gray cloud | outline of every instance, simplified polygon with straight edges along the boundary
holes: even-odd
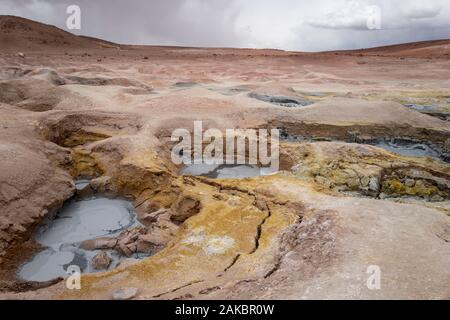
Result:
[[[368,30],[367,23],[368,19],[373,15],[373,6],[370,5],[361,1],[347,1],[335,7],[331,7],[326,11],[321,13],[313,18],[308,20],[307,23],[311,26],[319,28],[344,29]]]
[[[425,4],[425,3],[417,5],[418,4],[411,6],[410,7],[406,9],[406,16],[413,19],[418,19],[433,18],[437,17],[440,13],[442,9],[442,5],[438,3],[434,3],[432,2]]]
[[[307,51],[361,48],[395,43],[444,38],[450,38],[450,0],[421,0],[399,1],[383,0],[239,0],[127,0],[0,0],[0,14],[13,14],[55,25],[65,30],[66,7],[71,4],[78,4],[82,11],[82,29],[77,33],[101,38],[120,43],[195,46],[276,48]],[[370,12],[369,7],[375,5],[381,9],[381,30],[367,30],[367,17]]]

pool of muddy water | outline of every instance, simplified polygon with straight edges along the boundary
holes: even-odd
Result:
[[[403,156],[416,157],[427,157],[440,158],[440,154],[435,150],[426,144],[409,141],[393,139],[391,140],[382,140],[375,143],[370,143],[373,145],[382,148],[386,150]]]
[[[39,226],[33,238],[45,249],[38,253],[30,260],[21,266],[18,272],[18,277],[24,280],[40,282],[67,276],[67,268],[72,265],[78,266],[82,272],[95,272],[89,261],[100,251],[90,251],[80,248],[80,243],[86,240],[107,236],[116,236],[122,231],[137,224],[136,216],[133,205],[128,201],[120,199],[112,199],[101,196],[95,196],[90,198],[78,200],[69,200],[58,212],[54,217],[45,221]],[[116,267],[122,258],[117,252],[111,250],[107,251],[111,259],[110,269]],[[77,189],[89,182],[79,180],[76,184]]]
[[[264,167],[262,168],[252,165],[245,164],[241,165],[230,165],[224,164],[220,165],[214,164],[211,165],[207,164],[192,164],[186,166],[182,168],[180,173],[183,175],[204,176],[210,178],[225,179],[229,179],[233,178],[235,179],[261,176],[270,174],[275,172],[273,169]]]

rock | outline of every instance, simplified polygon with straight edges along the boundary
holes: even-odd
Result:
[[[80,198],[86,198],[91,197],[94,195],[94,191],[92,189],[89,185],[87,185],[81,188],[77,188],[76,192],[76,196]]]
[[[169,242],[172,237],[171,233],[166,229],[153,228],[148,234],[142,235],[139,237],[138,244],[142,242],[146,242],[157,246],[164,246]]]
[[[137,252],[144,253],[155,253],[158,249],[156,245],[151,242],[146,241],[142,240],[138,240],[137,243]]]
[[[138,289],[134,287],[128,287],[126,288],[122,288],[114,292],[113,292],[112,296],[113,300],[128,300],[133,298],[137,295],[138,291]]]
[[[111,249],[113,249],[117,244],[118,240],[113,238],[109,238],[103,237],[104,238],[100,238],[83,241],[80,246],[82,249],[87,250]]]
[[[93,179],[90,181],[90,185],[92,189],[96,192],[104,192],[108,191],[111,178],[107,176],[101,176],[101,177]]]
[[[108,254],[104,251],[103,251],[95,255],[91,260],[91,265],[94,269],[99,270],[107,269],[112,261]]]
[[[201,207],[200,201],[197,200],[189,196],[187,196],[180,199],[173,205],[172,210],[172,217],[171,215],[172,220],[180,222],[183,222],[190,217],[196,214],[200,211]]]
[[[150,225],[153,223],[157,222],[158,218],[163,214],[167,213],[170,210],[162,208],[158,210],[153,212],[144,214],[140,217],[140,221],[145,225]]]
[[[137,247],[136,243],[131,243],[127,245],[127,247],[130,251],[134,253],[137,252]]]
[[[21,58],[25,58],[25,54],[21,52],[19,52],[18,51],[17,56]]]
[[[384,194],[383,192],[379,194],[379,198],[382,199],[386,199],[390,197],[385,193]]]
[[[378,178],[375,177],[371,177],[369,180],[368,187],[370,191],[373,191],[378,192],[380,187]]]
[[[119,253],[128,257],[132,256],[136,252],[138,252],[138,238],[147,232],[147,229],[144,227],[136,227],[129,230],[122,232],[115,240],[117,241],[117,245],[115,248]]]
[[[431,197],[431,201],[434,202],[438,202],[446,200],[442,197],[438,195],[435,195]]]
[[[130,250],[127,245],[123,243],[119,243],[119,248],[121,253],[128,257],[132,256],[133,255],[133,251]]]

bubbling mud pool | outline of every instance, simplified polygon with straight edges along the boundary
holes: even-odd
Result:
[[[224,165],[211,164],[213,165],[205,164],[192,164],[186,166],[182,168],[180,173],[183,175],[202,176],[210,178],[224,179],[243,178],[256,177],[266,175],[276,172],[275,170],[269,167],[262,167],[262,168],[252,165],[230,165],[222,164]]]
[[[24,280],[41,282],[68,276],[67,271],[68,267],[72,265],[78,266],[81,272],[95,272],[89,261],[101,251],[91,251],[82,249],[80,245],[83,241],[108,236],[113,236],[138,223],[133,205],[128,201],[120,199],[111,199],[101,196],[96,196],[87,199],[71,200],[60,209],[56,216],[43,222],[35,234],[35,241],[42,245],[45,249],[37,254],[29,261],[22,265],[18,272],[18,277]],[[113,250],[106,251],[111,258],[110,269],[116,267],[121,260],[121,256]],[[76,182],[77,187],[86,182]]]

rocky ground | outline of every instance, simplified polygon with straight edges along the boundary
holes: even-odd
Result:
[[[318,299],[329,298],[398,299],[450,299],[450,125],[447,117],[450,110],[449,41],[354,52],[296,53],[273,50],[180,48],[121,46],[60,33],[41,25],[36,37],[36,26],[27,20],[1,16],[0,85],[0,297],[26,299],[97,299],[101,298],[170,299]],[[142,260],[127,259],[117,268],[81,276],[81,290],[68,290],[60,279],[46,283],[27,282],[16,278],[17,267],[41,249],[32,236],[39,223],[77,193],[74,182],[77,177],[93,178],[83,192],[104,193],[131,199],[143,226],[125,231],[115,238],[86,241],[85,248],[114,249],[126,257],[137,251],[153,254]],[[205,128],[280,128],[284,134],[280,149],[281,170],[277,174],[247,179],[212,179],[179,175],[179,168],[170,161],[171,133],[174,128],[192,128],[194,120],[202,120]],[[436,158],[403,156],[378,147],[373,143],[395,138],[423,144],[437,152]],[[371,291],[367,286],[367,268],[373,264],[381,269],[381,289]],[[101,254],[95,261],[99,269],[109,266],[108,258]]]

